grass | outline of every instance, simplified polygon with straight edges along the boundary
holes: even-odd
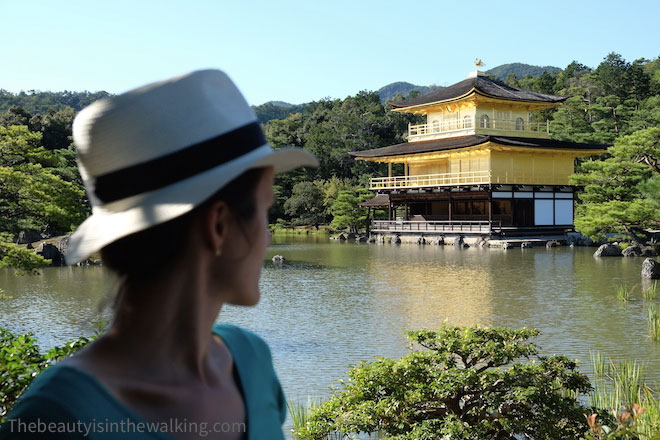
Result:
[[[648,307],[648,325],[649,335],[653,341],[660,341],[660,312],[656,304],[650,304]]]
[[[642,295],[645,300],[650,301],[651,301],[659,297],[660,293],[658,289],[657,282],[658,281],[654,282],[652,286],[645,290],[643,288],[642,293]]]
[[[607,371],[607,363],[604,355],[600,352],[594,351],[590,352],[591,361],[595,377],[598,380],[604,379]]]
[[[632,288],[630,289],[623,285],[619,285],[617,288],[616,293],[616,298],[620,301],[624,302],[628,302],[632,291]]]
[[[617,420],[619,430],[626,429],[631,435],[617,438],[648,440],[660,438],[660,402],[657,391],[644,382],[644,366],[635,360],[626,360],[616,363],[612,359],[606,360],[605,356],[597,352],[591,352],[591,359],[595,377],[594,384],[594,390],[590,396],[590,405],[601,409],[601,421],[606,413],[612,414]],[[618,427],[609,427],[613,429]]]
[[[297,438],[296,434],[302,426],[306,425],[312,404],[311,400],[308,398],[307,406],[289,399],[288,404],[288,408],[293,427],[292,432],[295,438]]]

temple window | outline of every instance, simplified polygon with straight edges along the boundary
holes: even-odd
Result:
[[[470,116],[465,116],[463,119],[463,127],[466,128],[471,128],[472,126],[472,121]]]
[[[485,114],[481,116],[480,121],[480,127],[483,128],[490,128],[490,124],[489,117]]]
[[[515,122],[515,130],[524,130],[524,120],[520,117],[518,117]]]

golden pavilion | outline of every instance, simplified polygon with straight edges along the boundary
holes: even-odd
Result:
[[[407,142],[386,147],[348,153],[359,160],[388,163],[388,176],[371,179],[370,187],[377,195],[363,206],[387,208],[388,220],[373,220],[370,230],[377,233],[451,233],[510,236],[563,234],[573,229],[574,201],[577,188],[569,183],[576,158],[605,153],[607,146],[555,140],[551,138],[548,121],[536,121],[531,117],[534,111],[559,106],[567,98],[528,91],[507,85],[476,70],[463,81],[418,97],[389,103],[394,107],[392,111],[426,115],[426,124],[409,125]],[[393,164],[403,164],[403,175],[392,175]]]

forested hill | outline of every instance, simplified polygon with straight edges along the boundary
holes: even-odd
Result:
[[[395,82],[380,88],[378,92],[380,99],[383,104],[394,99],[397,95],[401,95],[402,97],[406,97],[413,91],[419,92],[419,94],[423,95],[443,87],[433,85],[431,86],[422,86],[416,85],[406,82]]]
[[[110,96],[106,91],[91,92],[85,91],[81,92],[61,91],[63,92],[22,91],[18,93],[12,93],[0,88],[0,113],[5,112],[12,107],[19,107],[30,114],[37,114],[61,110],[70,107],[76,112],[98,99]],[[264,124],[271,120],[284,119],[290,114],[303,112],[310,103],[292,104],[282,101],[271,101],[253,107],[260,122]],[[560,68],[549,66],[536,66],[520,63],[502,64],[486,72],[502,80],[506,80],[509,74],[513,74],[518,78],[523,78],[527,76],[539,76],[545,71],[551,74],[561,72]],[[382,104],[400,97],[408,97],[411,92],[418,94],[425,94],[443,87],[432,85],[428,86],[416,85],[408,82],[398,81],[384,86],[377,90]]]
[[[511,63],[498,66],[484,72],[502,81],[506,80],[509,75],[512,74],[519,78],[523,78],[529,76],[536,77],[541,76],[545,71],[549,74],[555,74],[561,72],[563,69],[552,66],[538,66],[521,63]]]
[[[97,100],[106,97],[111,95],[105,91],[91,92],[86,91],[80,92],[74,92],[66,91],[60,92],[22,91],[18,93],[12,93],[0,88],[0,112],[4,112],[13,107],[19,107],[31,114],[44,113],[50,111],[55,111],[70,107],[76,112]]]
[[[252,106],[260,123],[264,124],[271,120],[285,119],[290,114],[302,112],[308,104],[298,104],[296,105],[280,101],[270,101],[257,106]]]
[[[537,66],[521,63],[511,63],[498,66],[485,72],[503,81],[512,73],[516,78],[535,77],[540,77],[545,71],[549,74],[556,74],[562,71],[561,68],[550,66]],[[398,81],[384,86],[377,90],[381,103],[385,104],[389,101],[399,98],[407,98],[411,93],[423,95],[444,87],[435,85],[426,86],[418,85],[403,81]],[[296,105],[281,101],[270,101],[261,105],[253,106],[260,122],[264,124],[272,120],[283,119],[291,114],[303,112],[311,103],[305,103]]]

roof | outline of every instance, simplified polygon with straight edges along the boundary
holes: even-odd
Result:
[[[456,99],[464,96],[473,90],[489,96],[508,100],[553,103],[563,102],[567,97],[545,94],[524,90],[504,84],[504,83],[486,76],[477,75],[479,76],[469,78],[445,88],[414,98],[395,102],[388,102],[392,107],[401,108],[426,104]]]
[[[348,152],[348,154],[354,157],[363,158],[394,156],[458,149],[480,145],[489,142],[496,143],[502,145],[532,148],[578,150],[593,150],[598,151],[606,150],[608,146],[601,144],[591,144],[545,139],[493,136],[487,135],[472,135],[434,140],[410,142],[384,147],[369,150]]]
[[[389,206],[389,194],[377,194],[376,196],[359,204],[360,206],[367,207],[374,207]]]

